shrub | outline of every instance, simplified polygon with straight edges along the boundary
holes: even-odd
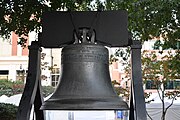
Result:
[[[0,103],[0,119],[3,120],[16,120],[16,115],[18,108],[17,106],[10,104],[4,103]]]
[[[42,89],[43,93],[42,93],[44,97],[46,97],[51,94],[53,93],[55,88],[51,86],[42,86]]]
[[[13,82],[8,80],[0,80],[0,96],[3,95],[11,96],[17,94],[22,93],[24,88],[24,83],[21,81],[17,81]]]
[[[25,86],[23,82],[24,81],[19,81],[19,80],[14,82],[7,80],[0,80],[0,96],[4,95],[9,96],[16,95],[14,94],[19,94],[23,93],[24,87]],[[54,87],[50,86],[42,86],[42,93],[44,97],[46,97],[52,93],[54,92]]]

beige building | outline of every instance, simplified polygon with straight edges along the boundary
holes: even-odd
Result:
[[[18,38],[18,37],[13,31],[9,40],[6,40],[2,38],[0,38],[0,79],[7,79],[13,81],[20,80],[25,82],[28,68],[28,56],[29,50],[28,52],[28,47],[23,48],[19,45],[17,44],[19,39]],[[51,85],[50,78],[50,72],[47,67],[46,69],[42,70],[42,73],[48,76],[46,80],[42,80],[42,84],[45,85]],[[46,62],[48,63],[47,66],[50,66],[51,54],[50,49],[43,49],[43,51],[46,55],[45,59],[43,60],[42,61],[42,62]],[[35,34],[33,33],[31,33],[26,44],[27,46],[30,45],[31,41],[34,41],[35,39]]]
[[[25,75],[25,74],[27,70],[28,52],[27,48],[24,48],[24,49],[20,46],[17,45],[17,37],[13,32],[10,39],[11,40],[5,40],[2,38],[0,38],[0,79],[8,79],[14,81],[20,79],[24,80],[23,75]]]
[[[21,80],[25,82],[25,80],[28,68],[28,51],[29,53],[27,46],[26,48],[22,48],[21,46],[17,44],[18,40],[18,36],[13,33],[12,34],[10,40],[3,40],[3,38],[0,38],[0,79],[7,79],[12,81]],[[58,84],[59,78],[61,71],[61,48],[46,49],[42,48],[42,55],[44,55],[44,59],[41,60],[42,64],[42,72],[41,70],[42,76],[42,85],[46,85],[46,86],[50,85],[55,86]],[[117,82],[121,82],[122,77],[121,74],[122,74],[120,70],[119,63],[117,62],[110,65],[110,73],[112,80],[116,80]],[[32,33],[29,34],[27,45],[31,45],[31,41],[33,41],[37,38],[36,37],[37,34],[32,32]],[[111,50],[110,53],[112,52]]]

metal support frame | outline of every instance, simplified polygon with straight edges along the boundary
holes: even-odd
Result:
[[[17,120],[29,120],[31,111],[32,105],[34,105],[34,111],[36,119],[37,120],[45,120],[45,115],[43,111],[39,109],[41,106],[43,101],[41,88],[40,75],[40,69],[41,53],[41,49],[38,43],[38,41],[33,41],[31,46],[29,48],[29,57],[28,74],[27,76],[25,88],[20,102],[17,114]],[[131,46],[131,59],[132,77],[131,75],[132,80],[131,87],[130,106],[130,111],[129,120],[147,120],[146,113],[145,102],[143,88],[142,80],[141,65],[141,45],[140,41],[133,41],[132,45]]]
[[[18,109],[17,116],[17,120],[29,120],[32,106],[34,105],[34,111],[36,119],[37,120],[45,120],[44,113],[41,109],[40,111],[40,106],[41,106],[43,101],[41,89],[40,73],[41,55],[41,49],[38,43],[38,41],[33,41],[31,45],[30,47],[29,45],[29,59],[28,70],[28,74],[26,80],[26,82],[23,94],[21,99],[20,102]]]
[[[142,78],[141,61],[141,49],[142,47],[140,41],[134,40],[131,46],[131,77],[132,81],[131,84],[131,88],[130,105],[130,111],[129,120],[147,120],[146,113],[145,101],[143,87]]]

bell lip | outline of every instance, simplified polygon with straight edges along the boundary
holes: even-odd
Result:
[[[129,106],[128,106],[127,102],[123,101],[121,101],[117,103],[113,103],[109,102],[105,103],[99,102],[95,104],[60,104],[53,102],[46,101],[48,102],[44,102],[40,108],[40,110],[80,110],[84,111],[91,110],[100,110],[98,111],[107,110],[129,110]]]

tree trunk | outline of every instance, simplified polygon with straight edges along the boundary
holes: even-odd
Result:
[[[166,112],[163,111],[162,113],[161,120],[165,120],[165,118]]]

